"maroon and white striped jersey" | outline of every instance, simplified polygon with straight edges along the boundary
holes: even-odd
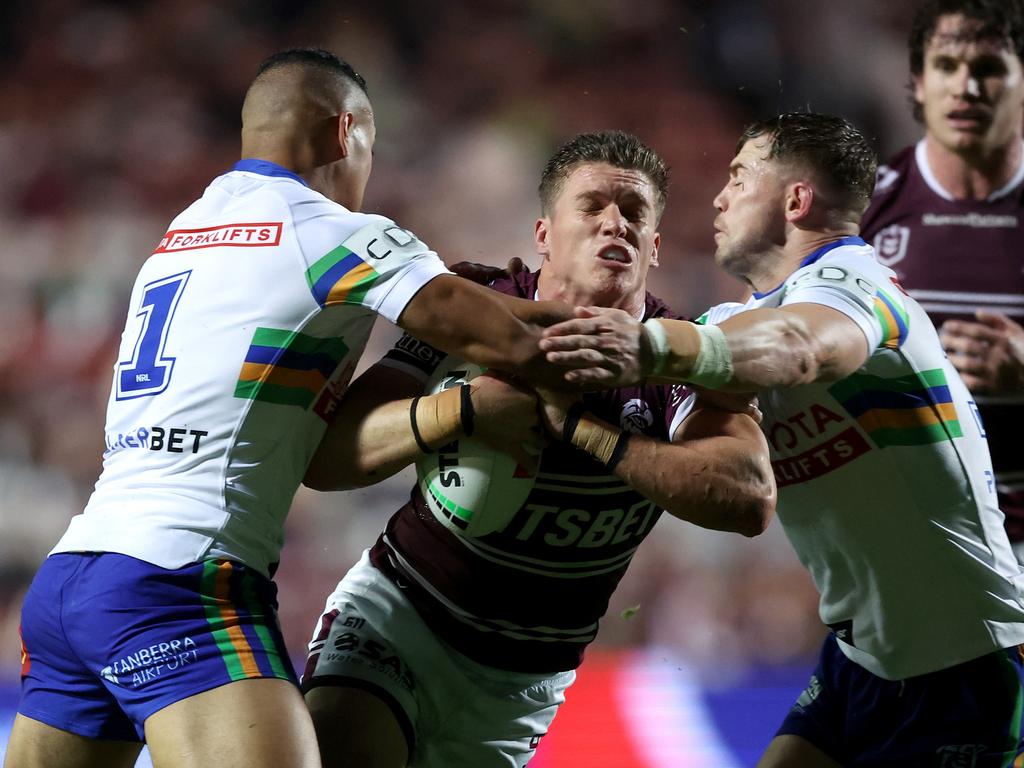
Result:
[[[370,553],[373,564],[402,588],[431,629],[458,651],[478,662],[511,671],[540,672],[566,670],[579,666],[585,647],[593,640],[611,595],[639,545],[657,521],[662,511],[584,452],[560,443],[545,448],[534,488],[516,515],[503,530],[477,538],[458,536],[433,517],[418,488],[413,489],[410,501],[392,517]],[[585,404],[596,416],[630,431],[667,441],[676,425],[676,414],[692,393],[682,385],[647,385],[585,394]],[[446,355],[405,335],[382,361],[426,380]],[[494,289],[524,298],[534,298],[538,273],[527,273],[491,285]],[[645,317],[678,317],[662,302],[648,293],[645,304]]]
[[[937,327],[948,318],[974,320],[974,311],[979,308],[1003,313],[1024,324],[1024,163],[1008,184],[985,200],[956,200],[939,185],[927,162],[924,139],[914,147],[907,147],[879,169],[875,195],[862,223],[863,238],[874,245],[879,261],[893,269],[910,295],[925,309]],[[1024,452],[1019,445],[1024,429],[1024,392],[1013,396],[976,396],[990,448],[1002,510],[1006,515],[1006,526],[1012,541],[1024,541]]]

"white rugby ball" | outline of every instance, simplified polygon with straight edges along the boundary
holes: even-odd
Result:
[[[438,521],[457,534],[470,537],[483,536],[503,529],[522,506],[534,485],[535,475],[526,473],[511,455],[499,452],[471,438],[463,438],[420,457],[415,466],[419,486],[428,506]],[[469,381],[484,371],[480,366],[448,356],[427,382],[424,395],[434,394]]]

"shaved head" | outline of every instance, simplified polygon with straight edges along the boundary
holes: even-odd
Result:
[[[359,208],[370,168],[370,154],[375,134],[374,120],[365,81],[350,65],[330,52],[316,48],[293,48],[272,55],[262,63],[246,94],[242,109],[242,156],[272,161],[304,176],[316,190],[352,209]]]
[[[243,145],[248,137],[258,133],[280,134],[292,137],[297,132],[314,128],[316,123],[344,112],[370,111],[365,80],[345,62],[327,51],[313,48],[297,48],[276,53],[261,64],[256,77],[248,89],[242,109]]]

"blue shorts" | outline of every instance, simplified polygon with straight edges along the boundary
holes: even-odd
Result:
[[[63,553],[50,556],[40,568],[26,596],[22,611],[22,692],[18,711],[27,717],[91,739],[143,740],[145,719],[162,708],[190,696],[236,680],[265,677],[297,681],[276,620],[276,585],[260,574],[234,561],[210,560],[170,571],[124,555],[109,553]]]
[[[942,768],[949,766],[969,766],[973,768],[1000,768],[1018,764],[1013,758],[1024,753],[1021,737],[1022,705],[1024,701],[1024,663],[1018,647],[998,651],[946,669],[904,680],[888,681],[869,672],[844,656],[832,634],[825,641],[818,664],[808,685],[776,734],[801,736],[847,767]]]

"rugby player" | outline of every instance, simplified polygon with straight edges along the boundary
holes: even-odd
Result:
[[[937,333],[921,307],[902,292],[893,272],[875,261],[873,249],[858,236],[858,222],[869,201],[875,181],[875,158],[865,138],[842,119],[813,114],[787,114],[751,125],[741,137],[726,186],[715,199],[716,261],[754,291],[747,303],[712,307],[699,324],[658,318],[642,324],[625,313],[597,308],[578,309],[579,318],[548,329],[549,360],[584,368],[567,375],[577,382],[609,382],[608,372],[586,370],[587,363],[611,355],[625,372],[719,388],[758,391],[779,492],[778,516],[801,561],[808,567],[821,594],[820,616],[831,629],[813,676],[759,763],[762,768],[833,768],[837,766],[1007,766],[1020,754],[1024,604],[1021,573],[1002,525],[987,447],[968,390],[943,352]]]
[[[862,222],[863,237],[874,245],[878,259],[891,268],[940,329],[940,340],[978,404],[992,454],[1000,505],[1019,560],[1024,558],[1024,453],[1018,444],[1024,429],[1024,305],[1024,154],[1021,134],[1024,111],[1024,8],[1019,0],[929,0],[917,10],[909,45],[915,116],[925,124],[925,137],[880,167],[874,199]]]
[[[103,471],[84,513],[77,515],[36,576],[23,605],[23,690],[4,764],[10,768],[132,766],[145,738],[157,767],[319,766],[314,731],[277,625],[273,574],[281,549],[283,522],[296,488],[352,373],[377,314],[464,358],[537,376],[549,367],[537,347],[540,327],[524,321],[563,311],[554,305],[515,300],[448,274],[440,259],[412,234],[382,216],[358,213],[370,171],[375,128],[364,80],[335,55],[318,49],[291,49],[264,61],[244,98],[241,160],[173,221],[136,280],[109,399]]]
[[[685,386],[647,384],[588,394],[569,417],[565,398],[548,397],[545,420],[551,434],[567,438],[544,447],[535,484],[520,510],[501,529],[478,537],[463,536],[435,516],[418,486],[362,559],[339,583],[315,629],[303,683],[326,765],[379,768],[525,765],[545,734],[631,558],[663,511],[705,527],[754,535],[764,530],[774,508],[774,491],[764,438],[750,415],[697,406],[678,416],[695,398]],[[616,307],[635,319],[677,316],[645,288],[648,271],[659,262],[660,239],[657,227],[667,196],[667,168],[656,154],[628,133],[605,132],[579,135],[560,148],[548,162],[540,184],[541,214],[534,227],[541,269],[497,281],[492,288],[509,295]],[[353,384],[307,473],[306,484],[325,490],[366,485],[465,435],[465,425],[449,420],[448,429],[423,431],[422,423],[453,390],[418,398],[429,375],[445,362],[445,354],[408,335]],[[537,444],[538,411],[535,392],[511,382],[483,376],[467,385],[476,408],[471,434],[530,462],[520,444]],[[411,407],[417,416],[419,438],[411,426]]]

